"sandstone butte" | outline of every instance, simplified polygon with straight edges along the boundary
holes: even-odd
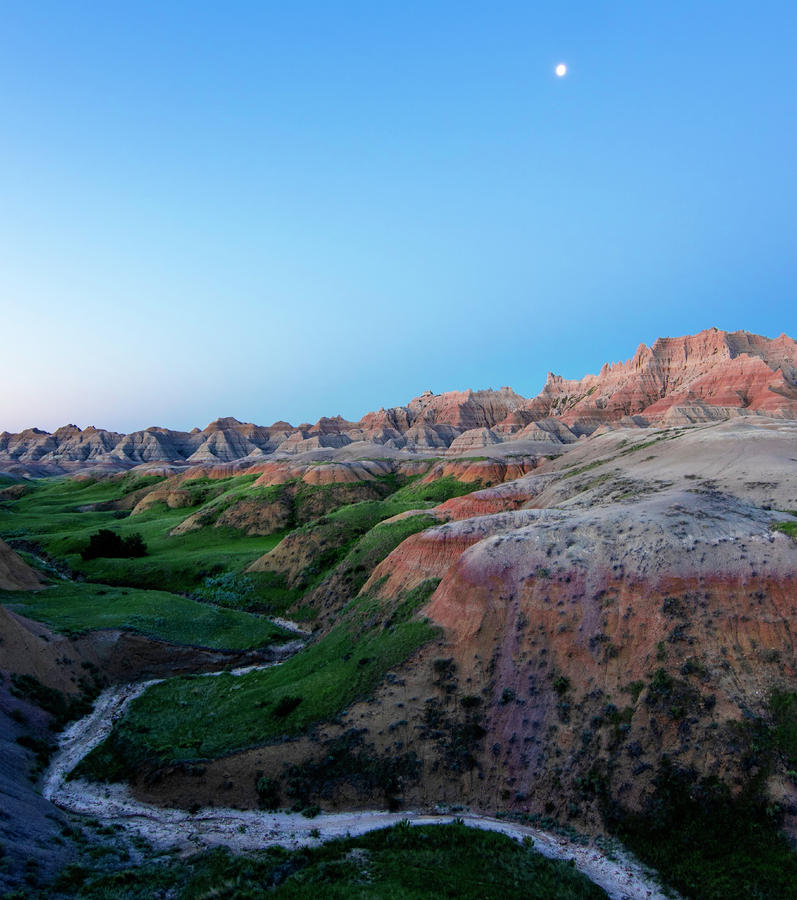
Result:
[[[125,471],[137,465],[198,466],[210,468],[232,464],[236,470],[294,457],[315,458],[445,454],[461,456],[482,451],[490,457],[507,455],[507,443],[540,451],[545,444],[569,443],[602,427],[674,425],[716,421],[737,416],[764,415],[779,418],[797,418],[797,343],[785,335],[771,339],[742,331],[730,333],[711,328],[692,336],[658,339],[650,348],[642,344],[626,363],[605,364],[598,374],[571,381],[551,373],[537,397],[526,399],[510,389],[434,393],[428,391],[404,405],[369,413],[356,423],[337,417],[294,426],[282,420],[266,427],[222,417],[203,429],[181,432],[155,426],[126,435],[91,427],[64,426],[52,434],[33,427],[17,434],[0,433],[0,470],[11,474],[42,475],[93,470],[97,472]],[[338,469],[341,478],[353,477]]]

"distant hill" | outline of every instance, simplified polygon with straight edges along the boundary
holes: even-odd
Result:
[[[784,334],[774,340],[742,331],[730,333],[711,328],[692,336],[658,339],[650,348],[642,344],[626,363],[605,364],[598,374],[571,381],[550,373],[541,393],[527,399],[510,389],[434,393],[428,391],[403,406],[370,412],[357,422],[324,417],[314,424],[294,425],[281,421],[265,427],[226,417],[187,433],[156,426],[126,435],[92,427],[63,426],[52,434],[33,427],[17,434],[0,433],[0,469],[16,474],[43,475],[94,469],[112,472],[150,463],[189,465],[238,462],[252,464],[267,458],[336,452],[348,448],[365,456],[379,454],[378,448],[407,454],[474,449],[525,440],[570,442],[605,425],[676,425],[715,421],[742,415],[765,415],[778,418],[797,418],[797,342]]]

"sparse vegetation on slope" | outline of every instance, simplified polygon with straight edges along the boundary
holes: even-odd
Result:
[[[412,652],[435,635],[436,630],[425,621],[410,619],[405,604],[412,610],[419,604],[415,593],[391,606],[391,616],[375,621],[361,613],[367,599],[353,602],[345,620],[324,637],[276,668],[234,676],[175,678],[154,686],[134,702],[111,736],[84,760],[79,773],[98,779],[120,779],[137,769],[149,769],[212,758],[272,741],[284,735],[301,735],[314,723],[330,720],[357,699],[367,697],[390,669],[404,661]]]
[[[693,771],[679,769],[665,763],[656,778],[654,795],[643,814],[624,815],[616,826],[618,835],[639,857],[657,870],[662,878],[685,896],[699,900],[747,900],[752,897],[774,900],[793,900],[797,883],[797,856],[787,840],[779,831],[779,811],[749,794],[733,799],[726,785],[713,778],[698,778]]]
[[[607,819],[630,848],[684,895],[699,900],[746,900],[751,897],[784,900],[797,897],[797,854],[780,830],[784,810],[767,798],[763,785],[780,756],[791,770],[797,767],[797,693],[777,691],[770,698],[768,719],[749,719],[738,725],[739,750],[751,775],[740,791],[732,793],[729,786],[715,777],[700,777],[693,769],[675,765],[665,756],[654,781],[654,792],[641,813],[629,813],[610,803]]]

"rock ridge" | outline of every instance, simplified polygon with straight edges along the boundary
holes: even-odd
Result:
[[[783,333],[774,340],[744,331],[727,332],[712,328],[693,335],[659,338],[649,347],[642,343],[626,362],[605,363],[597,374],[573,380],[550,372],[540,394],[528,399],[510,389],[450,391],[438,395],[428,390],[405,405],[369,412],[355,423],[338,416],[296,426],[281,420],[268,427],[240,421],[232,417],[220,417],[203,428],[185,432],[155,426],[125,435],[91,426],[82,430],[71,423],[51,433],[35,428],[0,435],[0,471],[35,476],[91,470],[113,472],[156,463],[185,466],[240,462],[250,465],[266,459],[313,455],[328,458],[360,451],[360,457],[387,455],[461,455],[488,447],[492,456],[499,445],[532,442],[541,454],[602,428],[687,425],[752,415],[797,419],[797,342]]]

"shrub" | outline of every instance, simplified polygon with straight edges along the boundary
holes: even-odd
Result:
[[[280,797],[279,782],[271,778],[264,776],[260,776],[256,782],[256,788],[258,795],[260,807],[269,811],[278,809],[280,804]]]
[[[220,575],[206,577],[202,586],[196,591],[196,595],[201,599],[216,605],[232,608],[248,609],[252,605],[254,598],[254,586],[251,579],[234,572],[228,572]]]
[[[89,543],[81,552],[81,557],[86,561],[98,558],[139,558],[147,555],[147,548],[140,534],[134,533],[125,538],[108,529],[102,529],[90,536]]]
[[[383,795],[389,807],[397,808],[406,783],[417,783],[420,776],[420,761],[414,752],[380,756],[374,745],[365,743],[362,731],[351,729],[338,737],[327,740],[323,743],[323,756],[317,760],[310,760],[286,768],[286,793],[297,801],[294,806],[297,812],[311,807],[317,798],[333,799],[339,787],[354,788],[359,794],[371,794],[377,790]]]
[[[761,797],[756,797],[751,784],[735,797],[726,785],[715,778],[699,778],[694,770],[679,768],[665,757],[654,780],[654,792],[640,813],[616,808],[609,810],[609,826],[643,861],[656,868],[662,877],[685,896],[702,900],[746,900],[750,898],[788,898],[794,896],[794,886],[797,882],[797,858],[779,830],[779,814]]]

